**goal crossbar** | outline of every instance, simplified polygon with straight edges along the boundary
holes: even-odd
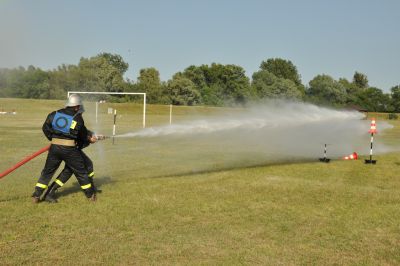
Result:
[[[146,126],[146,93],[127,92],[96,92],[78,91],[68,91],[68,93],[67,95],[69,99],[70,94],[92,94],[111,95],[143,95],[143,128],[147,127]]]

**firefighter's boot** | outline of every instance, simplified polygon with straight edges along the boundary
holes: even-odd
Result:
[[[44,198],[44,200],[50,203],[56,203],[58,202],[56,198],[56,192],[59,187],[60,187],[57,183],[53,182],[51,186],[49,188]]]
[[[97,198],[96,193],[93,189],[94,188],[90,187],[87,189],[82,190],[84,191],[85,195],[90,202],[96,202]]]
[[[43,188],[35,187],[35,191],[33,193],[31,197],[32,197],[32,202],[35,203],[35,204],[40,202],[40,197],[42,194],[44,190]]]
[[[97,198],[96,193],[92,193],[94,194],[89,198],[88,197],[89,202],[96,202],[97,200]]]
[[[92,188],[95,193],[101,193],[102,191],[102,190],[97,188],[94,184],[94,182],[93,177],[89,177],[89,180],[91,184]]]

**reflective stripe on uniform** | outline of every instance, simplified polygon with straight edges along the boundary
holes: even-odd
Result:
[[[73,120],[72,121],[70,128],[72,129],[75,129],[77,122]]]
[[[64,183],[57,179],[55,181],[60,187],[64,185]]]
[[[39,183],[37,183],[36,186],[41,188],[46,189],[47,187],[47,185]]]
[[[81,186],[82,189],[87,189],[91,187],[91,184],[89,184]]]
[[[92,172],[87,176],[92,177],[94,176],[94,172]]]

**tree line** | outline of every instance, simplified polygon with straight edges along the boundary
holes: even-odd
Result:
[[[243,68],[237,65],[212,63],[211,65],[189,66],[181,72],[175,73],[169,81],[161,81],[159,71],[154,68],[141,69],[136,82],[123,77],[129,66],[119,54],[101,53],[89,58],[82,57],[77,65],[67,65],[63,64],[52,70],[46,71],[33,66],[14,68],[0,68],[0,97],[30,98],[41,99],[65,99],[67,91],[140,92],[146,92],[148,103],[161,104],[225,106],[240,106],[266,99],[285,99],[298,100],[323,105],[338,107],[355,107],[369,111],[382,112],[400,112],[400,85],[393,86],[389,93],[384,93],[381,89],[369,86],[368,78],[365,74],[355,71],[352,81],[341,77],[338,81],[326,74],[321,74],[314,77],[308,84],[304,85],[296,67],[291,61],[279,58],[271,58],[261,62],[259,70],[252,74],[251,79],[247,77]],[[114,101],[133,101],[128,97],[108,97]]]

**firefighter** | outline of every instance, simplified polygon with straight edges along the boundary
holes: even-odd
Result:
[[[87,198],[91,201],[96,201],[96,194],[93,189],[89,179],[88,172],[82,155],[80,149],[87,140],[88,132],[84,124],[82,113],[84,110],[81,98],[76,94],[71,94],[64,108],[53,112],[48,115],[42,127],[43,133],[51,143],[45,165],[37,182],[32,197],[34,203],[38,203],[43,192],[47,187],[52,177],[60,165],[62,161],[72,170]],[[97,141],[93,138],[93,142]]]
[[[73,174],[72,169],[66,165],[62,171],[55,180],[49,187],[45,194],[44,199],[45,200],[52,203],[57,203],[56,195],[55,195],[58,188],[62,187],[70,178]],[[92,132],[88,130],[88,136],[86,140],[83,144],[83,147],[80,151],[85,163],[85,166],[88,172],[89,180],[95,193],[101,193],[101,190],[97,189],[94,184],[93,180],[94,174],[93,161],[81,150],[84,148],[97,141],[97,136]]]

